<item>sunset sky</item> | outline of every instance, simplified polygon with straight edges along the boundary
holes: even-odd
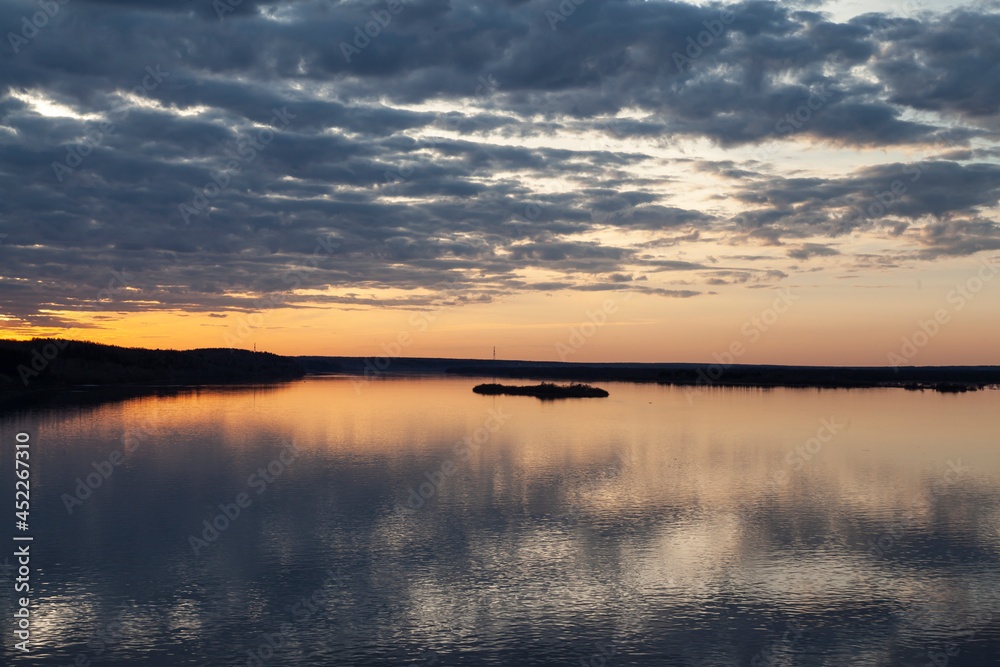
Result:
[[[578,361],[711,361],[740,342],[745,363],[890,365],[894,354],[915,365],[1000,363],[1000,205],[1000,4],[918,1],[692,3],[588,0],[377,0],[373,2],[176,0],[17,2],[0,7],[0,337],[60,336],[130,346],[173,348],[236,346],[292,354],[490,357]]]

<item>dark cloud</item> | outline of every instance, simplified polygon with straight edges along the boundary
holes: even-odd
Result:
[[[939,220],[975,215],[1000,203],[1000,165],[985,163],[962,164],[948,161],[927,161],[906,164],[894,163],[861,169],[848,176],[828,179],[775,177],[746,184],[735,196],[748,204],[761,206],[738,215],[735,222],[751,236],[767,240],[770,244],[779,244],[781,238],[817,235],[836,236],[860,229],[883,226],[898,236],[910,223],[928,219]]]
[[[1000,25],[997,14],[973,7],[911,20],[869,14],[844,22],[782,3],[753,1],[714,5],[628,0],[589,0],[556,25],[545,15],[559,4],[541,0],[493,3],[403,0],[402,4],[308,0],[267,3],[248,0],[221,14],[212,2],[73,0],[36,28],[30,24],[39,4],[15,0],[0,6],[0,209],[3,313],[38,325],[65,322],[61,310],[133,312],[156,308],[198,310],[218,316],[237,310],[322,304],[428,307],[427,291],[462,291],[464,300],[491,299],[521,290],[601,290],[633,284],[635,272],[698,271],[707,265],[647,253],[687,244],[793,244],[787,255],[800,261],[832,250],[806,239],[883,226],[930,258],[995,248],[996,235],[987,216],[1000,191],[995,143],[1000,109]],[[843,147],[943,147],[940,159],[921,162],[916,182],[903,164],[881,165],[829,179],[763,172],[758,164],[726,160],[689,162],[698,171],[723,177],[726,197],[747,209],[730,221],[678,198],[686,188],[656,151],[690,139],[734,148],[769,141],[820,141]],[[762,274],[738,265],[703,274],[705,283],[751,284]],[[875,216],[867,213],[897,178],[907,187]],[[540,148],[555,133],[580,137],[576,147]],[[524,282],[527,269],[543,269],[559,276],[542,284]],[[373,11],[389,18],[370,39],[362,36]],[[305,298],[292,288],[331,289],[334,295]],[[671,297],[699,294],[643,286],[648,293]],[[129,278],[106,294],[113,273],[124,267]],[[389,287],[406,293],[386,299],[369,294]],[[279,294],[261,307],[260,294]]]
[[[793,259],[804,260],[819,256],[824,256],[839,255],[840,251],[832,247],[820,244],[811,243],[807,243],[797,247],[786,251],[786,254]]]
[[[935,259],[942,256],[966,256],[982,251],[1000,249],[1000,226],[995,221],[980,219],[963,219],[938,222],[926,225],[914,234],[918,241],[923,247],[919,253],[920,258]]]
[[[996,129],[1000,105],[1000,15],[962,7],[941,20],[926,25],[911,21],[898,21],[889,27],[885,53],[874,64],[874,69],[890,93],[889,101],[902,106],[931,111],[956,113]]]

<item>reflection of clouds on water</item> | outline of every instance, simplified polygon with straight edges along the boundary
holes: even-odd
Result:
[[[922,513],[909,528],[907,541],[893,562],[881,562],[865,553],[862,534],[870,531],[871,506],[858,506],[856,497],[844,503],[819,502],[826,490],[813,487],[816,497],[768,493],[749,502],[739,501],[728,509],[705,505],[698,510],[656,511],[649,503],[641,509],[607,503],[629,495],[618,486],[635,484],[635,470],[612,467],[596,473],[577,473],[577,482],[553,500],[554,512],[524,517],[494,534],[450,511],[441,523],[458,522],[474,553],[485,553],[468,570],[502,572],[506,590],[481,583],[456,593],[485,617],[473,623],[468,606],[433,606],[439,626],[464,628],[452,641],[465,646],[489,627],[494,637],[511,636],[528,628],[590,623],[617,650],[616,659],[624,660],[631,648],[645,645],[664,617],[680,624],[670,631],[683,634],[685,622],[706,633],[728,617],[717,601],[731,597],[737,615],[811,619],[801,638],[782,642],[784,622],[761,623],[768,632],[756,641],[755,650],[779,663],[795,664],[801,652],[829,650],[835,642],[854,647],[845,656],[882,663],[898,660],[899,651],[933,651],[934,638],[946,633],[957,636],[968,630],[968,619],[990,619],[986,601],[961,596],[962,587],[989,576],[999,584],[996,571],[965,572],[956,580],[933,574],[933,588],[912,589],[932,574],[924,557],[938,559],[947,571],[955,552],[982,539],[994,541],[987,526],[976,527],[961,520],[964,505],[983,493],[996,497],[995,491],[969,488],[965,494],[935,496],[933,511]],[[702,655],[693,649],[691,661],[740,660],[736,647]],[[964,530],[944,535],[936,524],[943,517],[952,517]],[[911,550],[931,551],[910,567],[901,568]],[[840,618],[869,620],[844,631]],[[864,631],[879,638],[880,647],[864,646]],[[416,599],[431,595],[418,585],[410,590]],[[949,600],[920,608],[919,600],[940,598]],[[429,597],[445,599],[450,595],[446,586]],[[898,640],[901,648],[887,649],[881,643]],[[491,547],[498,537],[507,546],[503,551]],[[564,498],[578,499],[567,513]],[[429,631],[428,643],[443,638]],[[625,529],[610,536],[609,526]],[[601,608],[601,615],[580,611]]]
[[[416,512],[404,516],[393,509],[401,491],[451,455],[454,440],[482,425],[484,403],[464,381],[378,382],[359,399],[347,381],[297,383],[256,397],[256,414],[247,419],[245,392],[202,392],[45,417],[52,453],[42,462],[53,497],[40,490],[39,511],[51,517],[46,552],[40,555],[51,593],[39,600],[39,622],[59,645],[46,648],[68,665],[115,600],[137,599],[139,632],[113,649],[132,659],[165,644],[180,655],[214,645],[228,649],[213,664],[255,647],[291,619],[294,604],[320,587],[327,571],[346,573],[328,603],[295,625],[279,655],[290,664],[365,664],[382,658],[400,664],[578,664],[583,660],[626,666],[656,655],[660,664],[745,665],[764,650],[793,664],[923,664],[950,640],[960,651],[955,664],[986,664],[986,649],[998,647],[1000,472],[990,457],[995,447],[994,395],[932,396],[903,392],[717,391],[690,407],[673,388],[615,386],[615,404],[517,402],[518,412]],[[219,497],[230,497],[289,434],[303,451],[302,457],[203,558],[193,558],[182,540]],[[139,448],[101,493],[68,518],[57,494],[152,407],[161,434]],[[789,451],[815,433],[821,416],[850,417],[852,425],[778,489],[767,482]],[[867,540],[885,533],[960,455],[974,470],[914,512],[901,539],[880,558],[868,553]],[[943,405],[964,415],[950,425],[925,417]],[[799,641],[779,642],[791,620],[804,628]]]
[[[576,485],[570,490],[570,501],[567,512],[552,515],[552,519],[567,526],[576,523],[587,514],[585,507],[588,500],[597,498],[612,483],[621,475],[627,472],[628,467],[634,463],[635,459],[632,453],[618,450],[614,454],[615,461],[609,466],[604,468],[595,475],[587,477],[586,481]]]

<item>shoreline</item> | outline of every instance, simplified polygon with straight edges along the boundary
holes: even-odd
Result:
[[[308,374],[330,374],[360,376],[368,380],[384,377],[402,377],[419,375],[549,381],[585,383],[613,382],[652,383],[702,389],[714,387],[857,389],[864,388],[898,388],[910,390],[929,390],[953,393],[1000,387],[1000,366],[852,367],[699,364],[695,363],[607,363],[496,361],[402,357],[297,357]]]
[[[358,378],[364,375],[351,372],[326,372],[305,373],[302,377],[278,381],[263,379],[259,381],[155,384],[121,384],[46,386],[22,390],[0,390],[0,417],[24,410],[52,408],[95,407],[105,403],[152,397],[167,397],[189,392],[264,389],[274,389],[299,380],[327,377]],[[971,391],[1000,389],[1000,384],[970,385],[966,388],[954,390],[930,385],[878,384],[839,385],[828,384],[742,383],[715,382],[710,385],[701,384],[601,378],[591,382],[622,382],[630,384],[646,384],[673,385],[698,394],[714,388],[723,389],[867,390],[872,389],[899,389],[911,391],[936,391],[940,393],[964,393]],[[486,379],[487,375],[472,375],[427,371],[384,372],[379,379],[450,378]],[[566,377],[533,376],[510,376],[503,379],[550,381],[566,381]],[[573,381],[578,382],[580,378],[574,377]]]
[[[955,393],[1000,388],[1000,366],[930,366],[883,367],[754,365],[714,363],[640,363],[618,362],[595,363],[405,357],[284,356],[240,349],[216,348],[178,351],[120,347],[59,339],[34,339],[30,341],[0,341],[0,412],[49,405],[79,405],[196,389],[274,386],[301,378],[320,375],[354,376],[365,381],[389,377],[461,377],[506,380],[582,383],[622,382],[673,385],[698,393],[710,388],[876,389],[884,388]]]

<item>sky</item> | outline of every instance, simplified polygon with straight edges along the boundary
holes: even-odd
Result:
[[[1000,2],[900,1],[690,3],[628,0],[377,0],[370,2],[215,0],[11,0],[0,9],[0,337],[55,336],[153,348],[238,347],[287,354],[490,357],[533,360],[891,365],[1000,364],[1000,226]]]

